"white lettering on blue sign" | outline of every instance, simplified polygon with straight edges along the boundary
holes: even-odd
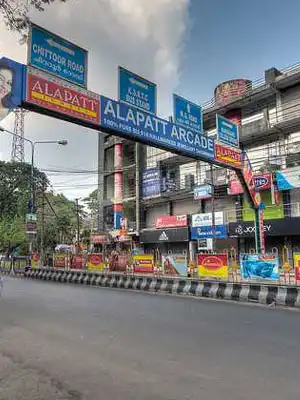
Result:
[[[212,160],[214,157],[214,140],[204,135],[178,126],[170,122],[127,105],[101,96],[101,107],[100,118],[102,127],[113,129],[123,135],[127,136],[131,139],[135,138],[141,141],[154,146],[162,147],[168,150],[207,160]]]

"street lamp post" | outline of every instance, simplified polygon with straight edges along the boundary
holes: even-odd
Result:
[[[30,209],[30,213],[33,214],[35,213],[35,196],[34,175],[34,168],[35,150],[35,146],[39,144],[57,144],[62,145],[64,146],[68,144],[68,140],[46,141],[32,141],[29,139],[19,135],[15,133],[0,126],[0,130],[1,132],[5,132],[13,136],[15,136],[21,138],[25,141],[29,143],[31,146],[31,175],[30,188],[31,194]],[[30,254],[32,251],[32,242],[30,239],[30,244],[29,248]]]

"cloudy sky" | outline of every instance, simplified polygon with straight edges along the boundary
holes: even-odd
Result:
[[[31,19],[36,23],[76,43],[89,51],[89,89],[113,98],[117,98],[117,69],[119,64],[158,84],[158,113],[162,116],[170,115],[172,95],[174,91],[196,102],[202,103],[212,97],[214,87],[223,80],[239,77],[254,79],[262,77],[265,69],[274,66],[280,68],[300,61],[298,41],[300,28],[297,19],[300,12],[300,2],[296,0],[231,0],[70,0],[65,4],[56,3],[43,13],[31,12]],[[46,140],[68,139],[68,147],[40,146],[37,152],[36,163],[40,169],[63,171],[59,173],[48,172],[56,190],[72,197],[82,196],[96,188],[97,137],[93,131],[71,124],[31,113],[26,116],[25,135],[32,140]],[[0,24],[0,54],[22,62],[26,61],[26,45],[20,46],[17,35],[7,31],[2,20]],[[0,135],[0,159],[9,160],[11,149],[11,138],[7,135]],[[13,130],[13,120],[9,115],[3,125]],[[30,157],[30,151],[26,147],[26,157]],[[79,174],[83,169],[87,173]]]

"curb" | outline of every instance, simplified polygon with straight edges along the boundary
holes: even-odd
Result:
[[[300,288],[293,286],[287,286],[270,284],[250,283],[215,282],[190,279],[140,276],[135,276],[108,274],[86,271],[75,271],[55,270],[47,268],[40,268],[26,271],[23,276],[26,278],[57,282],[58,283],[69,283],[97,287],[105,287],[134,290],[155,293],[162,293],[209,298],[221,299],[234,301],[247,302],[254,302],[266,305],[275,305],[291,307],[300,307]]]

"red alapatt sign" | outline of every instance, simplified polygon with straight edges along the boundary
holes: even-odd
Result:
[[[215,144],[215,160],[216,160],[220,162],[229,166],[232,166],[236,168],[242,168],[242,162],[241,151],[237,149],[233,149],[233,148],[216,143]]]
[[[99,124],[100,120],[100,103],[99,96],[86,90],[55,78],[48,74],[43,73],[32,68],[28,67],[27,76],[26,102],[76,119],[87,121],[92,123]]]

